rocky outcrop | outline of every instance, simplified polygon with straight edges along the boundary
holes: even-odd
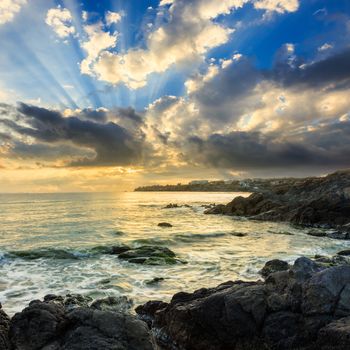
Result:
[[[148,323],[160,349],[167,350],[174,349],[209,350],[261,350],[274,349],[317,350],[344,349],[350,348],[350,265],[346,264],[330,267],[325,263],[321,263],[305,258],[298,258],[294,264],[286,269],[286,263],[270,263],[266,265],[277,267],[277,273],[274,267],[269,274],[265,268],[265,281],[247,282],[240,281],[224,283],[215,288],[209,289],[204,288],[191,293],[180,292],[174,295],[170,303],[151,301],[135,309],[139,316]]]
[[[79,296],[58,297],[54,296],[48,296],[42,301],[33,301],[22,312],[15,314],[11,321],[9,336],[11,346],[0,347],[3,350],[15,349],[22,350],[79,350],[83,349],[106,350],[153,350],[150,334],[145,323],[125,311],[121,305],[121,301],[116,299],[113,311],[111,311],[112,299],[103,302],[90,305],[90,299]],[[100,305],[109,305],[110,310],[103,310]]]
[[[285,183],[274,187],[261,193],[254,193],[247,197],[236,197],[229,204],[216,206],[205,211],[206,214],[220,214],[249,217],[258,220],[283,221],[287,221],[297,225],[315,226],[327,228],[335,228],[341,230],[326,233],[323,235],[333,238],[341,238],[346,239],[350,238],[350,171],[340,171],[325,177],[301,179],[290,183]]]

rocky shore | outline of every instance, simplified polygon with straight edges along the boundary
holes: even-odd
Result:
[[[231,202],[226,205],[218,205],[205,211],[206,214],[220,214],[236,216],[243,216],[255,220],[278,221],[284,221],[299,225],[328,229],[333,229],[333,231],[311,231],[312,235],[327,236],[334,238],[341,238],[346,239],[350,238],[350,170],[345,171],[339,171],[324,177],[318,177],[302,179],[296,182],[277,184],[269,189],[261,192],[256,192],[247,197],[236,197]]]
[[[82,349],[107,350],[263,350],[271,349],[312,350],[350,349],[350,251],[344,251],[333,257],[316,256],[313,260],[304,257],[298,258],[292,265],[280,260],[274,260],[267,262],[261,272],[263,279],[254,282],[230,281],[213,288],[202,288],[192,293],[180,292],[174,295],[169,303],[162,301],[150,301],[136,308],[136,315],[132,311],[132,302],[125,297],[111,297],[94,301],[90,298],[79,295],[56,296],[48,294],[42,301],[34,300],[21,312],[14,315],[11,320],[0,308],[0,350],[78,350]]]

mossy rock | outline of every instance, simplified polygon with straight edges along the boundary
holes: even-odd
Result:
[[[151,246],[142,246],[137,248],[131,249],[118,255],[118,258],[125,260],[131,263],[134,263],[148,265],[172,265],[177,263],[180,261],[176,257],[175,253],[169,249],[165,247]]]

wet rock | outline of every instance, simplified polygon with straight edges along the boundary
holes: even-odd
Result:
[[[139,318],[144,321],[148,324],[149,328],[151,328],[155,317],[156,312],[165,308],[169,305],[166,303],[162,301],[150,301],[142,305],[139,305],[135,310],[138,315]]]
[[[118,255],[118,258],[125,260],[131,263],[150,265],[171,265],[180,262],[176,257],[175,253],[169,249],[165,247],[153,246],[142,246],[137,248],[131,249],[125,252]]]
[[[20,313],[15,314],[12,319],[9,333],[11,342],[16,349],[27,350],[41,349],[53,342],[56,337],[63,331],[65,319],[65,310],[63,305],[52,302],[33,301]]]
[[[346,256],[350,256],[350,249],[345,249],[347,250],[343,250],[337,253],[337,255]]]
[[[157,226],[167,228],[173,227],[173,225],[169,223],[165,222],[162,222],[157,224],[159,225]]]
[[[225,212],[225,205],[221,204],[218,205],[214,207],[209,207],[206,211],[205,209],[204,214],[224,214]]]
[[[192,208],[192,206],[188,204],[186,204],[180,205],[175,203],[171,203],[167,205],[162,209],[167,209],[182,208],[182,207],[187,208]]]
[[[150,286],[159,284],[160,282],[164,281],[164,278],[162,277],[156,277],[150,280],[146,280],[145,283],[146,285],[150,285]]]
[[[2,309],[1,303],[0,305],[0,349],[1,349],[5,350],[10,348],[9,338],[8,334],[10,326],[10,319],[7,315]]]
[[[303,313],[310,315],[337,313],[338,309],[341,308],[340,313],[345,308],[350,309],[350,298],[344,306],[337,305],[341,296],[341,292],[350,284],[350,266],[340,266],[336,267],[332,267],[315,274],[307,281],[303,287],[303,300],[302,307]]]
[[[112,311],[116,312],[116,311],[120,312],[125,313],[131,309],[133,305],[133,301],[125,296],[116,297],[112,296],[110,296],[105,298],[96,300],[90,305],[91,309],[94,309],[102,311]]]
[[[318,237],[325,237],[327,232],[323,231],[317,229],[313,229],[306,232],[306,233],[311,236]]]
[[[279,271],[283,271],[288,270],[289,266],[289,264],[283,260],[275,259],[267,262],[266,262],[260,273],[263,277],[266,277],[272,273]]]
[[[350,317],[346,317],[334,321],[328,324],[319,331],[318,337],[318,341],[317,341],[319,348],[327,350],[327,349],[332,350],[341,350],[350,348]]]
[[[85,307],[78,307],[73,310],[66,308],[61,301],[67,298],[52,298],[51,296],[44,301],[34,301],[25,309],[21,313],[17,313],[11,320],[10,335],[10,340],[13,348],[20,350],[36,350],[40,349],[59,350],[79,350],[83,349],[106,350],[153,350],[150,336],[146,324],[130,314],[120,312],[101,310],[95,308]],[[95,306],[106,305],[106,299],[104,302],[96,303]],[[110,300],[107,304],[115,304]]]
[[[165,209],[169,209],[177,208],[181,207],[177,204],[175,203],[171,203],[167,205],[163,208]]]
[[[204,288],[191,293],[181,292],[174,295],[170,303],[164,303],[160,301],[151,301],[137,308],[136,311],[141,318],[147,321],[160,348],[165,350],[178,349],[205,350],[247,349],[264,350],[271,349],[310,350],[348,349],[350,326],[350,265],[326,268],[307,258],[298,258],[292,266],[276,263],[280,267],[285,270],[269,273],[265,282],[228,282],[217,287],[208,289]]]
[[[247,233],[239,232],[231,232],[230,235],[237,237],[243,237],[247,236]]]
[[[85,296],[78,294],[68,294],[64,297],[51,294],[44,296],[44,302],[57,304],[63,306],[65,309],[70,311],[76,308],[81,307],[88,307],[92,301],[93,300],[91,297]]]

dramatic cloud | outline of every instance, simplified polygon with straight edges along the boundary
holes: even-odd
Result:
[[[275,67],[270,71],[256,69],[246,57],[236,54],[230,59],[211,64],[206,72],[195,76],[186,82],[187,97],[165,96],[150,105],[146,114],[149,131],[148,135],[158,153],[175,164],[195,164],[209,167],[233,169],[245,169],[281,168],[289,165],[316,167],[329,166],[334,168],[350,166],[349,152],[350,148],[349,117],[349,89],[345,83],[349,79],[348,55],[347,51],[330,56],[324,60],[308,63],[301,69],[298,64],[300,60],[295,54],[294,45],[288,44],[280,51]]]
[[[0,25],[12,21],[14,17],[21,9],[21,7],[27,3],[27,0],[1,0],[0,3]]]
[[[231,168],[239,170],[278,168],[293,166],[298,167],[348,167],[350,164],[349,153],[350,155],[350,123],[347,121],[322,126],[313,130],[301,134],[296,138],[291,136],[286,139],[281,139],[279,135],[269,134],[263,134],[260,132],[232,132],[228,134],[214,134],[206,139],[202,139],[197,137],[193,137],[188,140],[188,148],[187,153],[188,161],[196,162],[219,168]]]
[[[73,18],[69,10],[65,8],[57,7],[59,8],[55,8],[51,9],[47,12],[46,21],[47,24],[52,27],[52,28],[55,32],[60,38],[65,38],[75,33],[75,28],[72,23]]]
[[[26,154],[31,158],[38,152],[38,158],[43,158],[45,151],[48,159],[56,155],[70,155],[71,160],[67,166],[110,166],[136,164],[142,161],[142,153],[146,149],[144,136],[140,129],[128,130],[113,122],[102,123],[90,120],[92,116],[92,111],[80,111],[79,116],[85,114],[85,119],[79,118],[75,116],[67,117],[56,111],[24,104],[20,104],[18,110],[15,121],[10,119],[2,119],[0,122],[14,133],[26,138],[28,142],[13,142],[8,153],[13,155],[17,153],[22,159]],[[135,112],[130,110],[124,110],[119,115],[119,119],[136,118]],[[96,120],[97,113],[93,116]]]
[[[173,65],[180,65],[186,62],[192,63],[203,60],[204,55],[212,49],[227,42],[233,29],[225,27],[213,21],[217,16],[228,13],[234,9],[242,6],[247,0],[216,1],[212,0],[198,1],[190,1],[178,0],[173,2],[169,10],[168,20],[149,34],[145,48],[130,49],[126,54],[113,53],[106,51],[101,52],[97,61],[91,68],[90,74],[95,76],[99,79],[115,84],[122,83],[126,84],[129,88],[136,89],[146,85],[148,76],[153,73],[163,73]]]

